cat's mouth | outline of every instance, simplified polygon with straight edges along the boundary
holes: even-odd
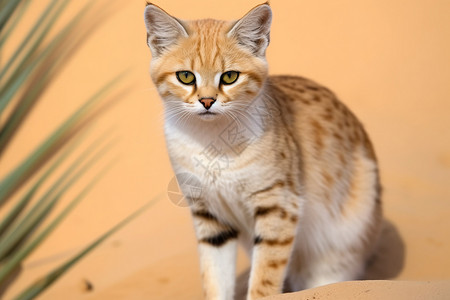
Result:
[[[203,112],[199,113],[199,115],[216,115],[216,113],[208,111]]]
[[[212,120],[216,118],[218,114],[210,111],[205,111],[197,114],[201,117],[200,118],[206,121],[208,121]]]

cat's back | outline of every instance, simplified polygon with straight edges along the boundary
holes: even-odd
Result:
[[[272,96],[280,108],[283,121],[280,126],[286,126],[292,133],[300,149],[298,154],[301,158],[300,168],[303,175],[303,187],[306,194],[312,202],[325,207],[330,214],[321,214],[325,219],[331,216],[355,215],[368,216],[361,212],[373,206],[373,199],[379,200],[380,188],[376,158],[372,145],[362,124],[352,112],[327,88],[311,80],[302,77],[290,76],[271,76],[268,80],[268,87]]]
[[[333,156],[333,154],[338,156],[338,161],[344,163],[345,157],[357,150],[361,150],[367,158],[375,161],[376,159],[371,143],[361,123],[345,104],[341,102],[331,90],[326,87],[307,78],[296,76],[276,75],[278,76],[270,76],[268,82],[269,88],[281,109],[287,120],[288,125],[295,128],[294,132],[303,140],[302,145],[316,158]]]

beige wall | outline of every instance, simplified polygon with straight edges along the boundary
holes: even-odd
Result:
[[[304,75],[329,86],[362,120],[373,140],[379,157],[385,190],[385,209],[387,217],[397,226],[407,246],[404,268],[398,277],[406,279],[450,278],[448,227],[450,164],[450,1],[355,0],[327,1],[287,1],[275,0],[271,3],[274,14],[271,44],[267,53],[271,72]],[[165,193],[168,182],[173,176],[165,149],[162,127],[162,106],[148,75],[150,53],[146,46],[143,18],[144,0],[126,1],[120,0],[118,9],[92,36],[73,58],[36,108],[2,161],[0,175],[4,174],[98,87],[124,69],[131,67],[131,71],[124,82],[133,84],[132,91],[115,107],[100,119],[92,134],[97,136],[112,125],[121,140],[108,157],[121,153],[121,158],[115,167],[45,244],[28,259],[21,279],[11,290],[11,294],[29,283],[37,275],[58,264],[129,213],[159,193]],[[109,240],[97,251],[88,257],[47,292],[45,299],[80,298],[82,279],[94,282],[95,292],[107,289],[138,271],[162,263],[196,248],[187,209],[174,206],[165,196],[161,201],[132,224]],[[155,2],[177,17],[186,19],[205,18],[236,19],[261,1],[169,0]],[[33,2],[30,22],[47,1],[42,0]],[[67,16],[71,15],[87,1],[72,1]]]

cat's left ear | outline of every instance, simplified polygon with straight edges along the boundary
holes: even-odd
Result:
[[[228,33],[228,36],[236,38],[240,44],[250,50],[254,54],[258,56],[264,56],[267,47],[270,41],[270,29],[272,17],[272,12],[268,2],[255,7],[242,18],[236,22]]]
[[[147,43],[154,57],[160,56],[163,53],[171,46],[177,43],[178,39],[182,37],[188,37],[188,34],[181,21],[171,16],[162,9],[155,5],[150,3],[148,3],[146,7],[144,16],[145,18],[145,23],[147,31]]]

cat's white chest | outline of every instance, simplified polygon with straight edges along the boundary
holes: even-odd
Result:
[[[193,177],[193,181],[199,185],[198,193],[201,193],[201,197],[206,200],[212,213],[225,222],[231,224],[250,235],[253,227],[253,219],[250,214],[250,208],[245,198],[244,188],[251,179],[251,174],[253,173],[250,169],[256,167],[251,165],[243,168],[240,156],[233,153],[223,140],[212,135],[211,137],[200,142],[198,138],[172,128],[166,129],[166,136],[169,153],[175,173],[178,174],[188,174]],[[190,191],[182,191],[186,194]]]

